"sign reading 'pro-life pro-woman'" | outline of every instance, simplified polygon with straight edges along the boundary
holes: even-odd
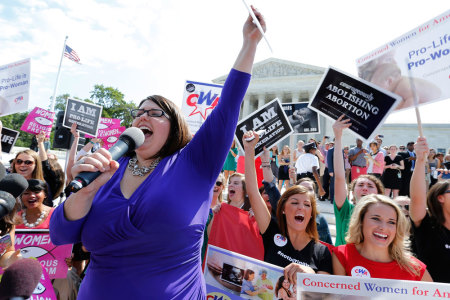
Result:
[[[85,101],[68,98],[65,111],[63,126],[69,128],[71,127],[73,123],[77,123],[77,130],[84,133],[94,136],[97,136],[97,132],[99,125],[102,110],[101,106],[85,102]]]
[[[309,105],[310,108],[330,119],[335,120],[344,114],[350,119],[352,124],[349,129],[362,139],[367,141],[373,138],[377,129],[381,126],[390,112],[397,106],[401,99],[401,97],[378,87],[368,82],[351,76],[330,67],[325,73],[319,86]]]
[[[30,82],[30,58],[0,66],[0,116],[3,116],[28,110]]]

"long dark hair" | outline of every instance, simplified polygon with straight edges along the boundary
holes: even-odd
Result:
[[[278,292],[282,287],[285,290],[289,298],[290,297],[292,296],[292,294],[289,289],[285,289],[282,285],[285,279],[284,275],[283,277],[282,275],[278,280],[276,284],[275,291],[275,296],[278,297]]]
[[[432,188],[429,191],[427,195],[427,205],[429,209],[429,214],[435,219],[436,223],[442,226],[446,222],[445,217],[442,205],[439,201],[438,197],[445,194],[449,188],[450,184],[449,179],[444,181],[440,181],[434,184]]]
[[[308,191],[304,186],[294,185],[288,189],[282,194],[278,203],[276,214],[277,221],[280,229],[280,232],[283,236],[288,237],[287,223],[286,219],[286,215],[283,213],[286,203],[290,197],[296,194],[306,194],[309,198],[311,205],[312,210],[311,213],[311,217],[308,224],[307,223],[306,232],[310,238],[315,240],[317,242],[319,239],[317,228],[316,219],[317,211],[315,194]]]

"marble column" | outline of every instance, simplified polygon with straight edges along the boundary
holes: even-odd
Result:
[[[258,109],[265,105],[265,94],[259,94],[258,97]]]
[[[246,117],[250,112],[250,96],[248,95],[247,94],[244,98],[243,102],[244,102],[242,118]]]

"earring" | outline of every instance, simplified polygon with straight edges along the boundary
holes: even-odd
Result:
[[[284,210],[282,213],[283,214],[285,214]]]

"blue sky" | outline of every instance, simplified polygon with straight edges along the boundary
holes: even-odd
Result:
[[[241,0],[215,1],[195,0],[187,1],[175,0],[129,1],[123,0],[109,1],[80,0],[74,1],[52,0],[0,0],[0,26],[2,30],[0,37],[0,65],[31,57],[31,80],[30,107],[38,106],[46,107],[53,92],[60,57],[65,36],[69,36],[67,44],[80,55],[82,66],[67,59],[63,60],[60,83],[57,95],[66,93],[86,99],[94,85],[101,84],[118,88],[125,96],[126,100],[138,102],[150,94],[161,94],[180,104],[185,80],[208,82],[227,73],[232,65],[242,43],[241,28],[247,13]],[[342,1],[254,0],[249,2],[258,7],[267,19],[268,27],[267,36],[274,50],[272,55],[263,41],[259,47],[256,62],[272,57],[325,67],[331,65],[356,76],[355,59],[448,10],[448,0],[424,1],[413,0],[407,1],[360,1],[352,0]],[[450,100],[439,102],[421,107],[423,123],[449,123]],[[391,115],[386,121],[411,123],[415,121],[413,109]]]

